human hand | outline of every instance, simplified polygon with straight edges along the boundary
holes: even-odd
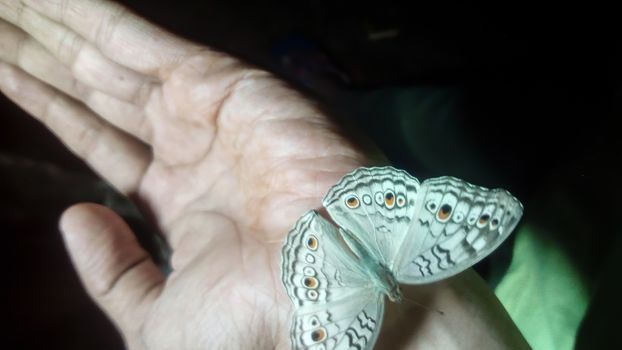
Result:
[[[130,349],[288,348],[291,307],[280,281],[279,262],[283,238],[301,213],[320,206],[322,194],[348,170],[366,163],[364,155],[334,131],[333,125],[315,105],[264,71],[248,66],[233,58],[166,33],[115,4],[104,1],[68,0],[0,0],[0,90],[50,129],[73,151],[121,192],[137,200],[152,217],[172,248],[172,273],[164,277],[137,242],[127,225],[111,210],[92,204],[81,204],[68,209],[61,219],[61,227],[70,255],[87,290],[118,327]],[[491,311],[481,311],[473,320],[456,317],[442,319],[411,305],[395,312],[388,310],[387,328],[379,342],[442,347],[446,344],[465,345],[455,339],[469,339],[474,333],[472,328],[496,335],[495,328],[485,331],[473,324],[489,323],[493,316],[507,323],[507,317],[483,282],[471,275],[417,290],[415,300],[425,300],[429,307],[456,310],[458,316],[492,303]],[[470,322],[466,330],[459,322]]]

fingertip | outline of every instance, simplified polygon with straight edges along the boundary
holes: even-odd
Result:
[[[125,229],[129,229],[123,220],[115,213],[110,209],[102,205],[94,203],[85,203],[74,204],[63,212],[59,220],[59,228],[65,240],[73,240],[78,236],[85,236],[83,235],[95,236],[100,233],[102,229],[113,233],[118,232],[118,228]]]
[[[82,227],[85,223],[87,221],[98,218],[103,215],[105,215],[105,211],[111,211],[107,207],[94,203],[89,203],[86,202],[73,205],[64,210],[60,217],[59,224],[61,231],[74,231],[74,230]]]
[[[107,207],[92,203],[80,203],[66,209],[59,220],[59,225],[70,257],[88,293],[110,316],[120,327],[124,333],[131,329],[155,295],[147,293],[163,282],[164,277],[145,250],[141,247],[130,228],[120,216]]]
[[[112,284],[125,269],[136,261],[140,261],[149,257],[139,244],[130,228],[120,216],[110,209],[102,205],[91,203],[81,203],[69,207],[61,216],[59,224],[62,236],[72,261],[87,288],[95,298],[108,292]]]

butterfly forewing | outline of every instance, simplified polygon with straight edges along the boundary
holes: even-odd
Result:
[[[375,167],[373,168],[360,168],[343,177],[324,197],[323,203],[332,218],[339,226],[355,235],[372,255],[387,266],[391,265],[393,259],[398,251],[411,223],[414,212],[414,201],[419,190],[419,181],[405,172],[391,167]]]
[[[296,308],[291,330],[291,339],[294,349],[366,349],[375,342],[382,318],[383,303],[382,296],[373,286],[360,265],[338,237],[336,228],[312,210],[301,217],[289,234],[282,253],[282,280],[289,296]]]
[[[508,237],[522,215],[523,208],[519,201],[508,192],[501,189],[490,190],[482,187],[477,187],[466,182],[452,177],[441,177],[425,180],[422,185],[415,209],[413,221],[393,267],[397,279],[403,283],[415,284],[432,282],[449,277],[463,271],[488,255]]]

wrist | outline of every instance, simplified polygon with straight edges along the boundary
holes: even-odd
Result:
[[[529,349],[528,345],[503,307],[485,281],[472,269],[468,270],[450,279],[427,285],[412,286],[402,285],[404,298],[401,304],[386,302],[384,322],[377,345],[378,348],[396,348],[415,349],[428,348],[451,349],[490,348],[501,349]]]

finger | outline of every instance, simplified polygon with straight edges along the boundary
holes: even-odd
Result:
[[[86,161],[92,168],[106,179],[121,192],[128,194],[136,192],[145,171],[150,161],[151,154],[149,148],[139,141],[98,118],[90,111],[66,95],[33,78],[26,73],[15,67],[0,62],[0,91],[36,118],[41,121],[53,132],[75,153]]]
[[[28,35],[22,31],[4,21],[0,20],[0,60],[19,67],[26,72],[51,85],[63,92],[75,98],[81,96],[80,90],[87,89],[74,79],[70,71],[61,65],[55,60],[35,41]]]
[[[121,329],[126,336],[130,333],[139,331],[148,311],[160,292],[164,281],[164,277],[145,250],[139,244],[127,224],[116,214],[108,208],[94,204],[78,204],[65,211],[60,222],[61,231],[72,261],[88,293]]]
[[[65,25],[92,43],[109,58],[118,63],[139,72],[165,78],[170,70],[187,57],[204,49],[186,40],[176,37],[136,16],[123,6],[109,1],[96,0],[92,1],[70,0],[27,0],[23,2],[41,14],[47,16],[51,19]]]
[[[117,64],[105,56],[96,48],[72,30],[36,12],[28,6],[12,10],[0,7],[0,16],[6,20],[16,25],[29,34],[50,52],[60,63],[71,71],[75,79],[90,87],[120,99],[142,105],[150,94],[154,86],[159,86],[158,81]],[[11,0],[18,3],[13,7],[21,6],[18,0]],[[5,3],[9,0],[1,0]]]
[[[73,73],[30,36],[12,25],[0,20],[0,60],[13,64],[38,79],[76,99],[81,101],[88,106],[97,114],[115,126],[139,138],[145,142],[149,142],[151,131],[150,124],[144,115],[143,108],[131,103],[124,101],[92,88],[75,79]]]

